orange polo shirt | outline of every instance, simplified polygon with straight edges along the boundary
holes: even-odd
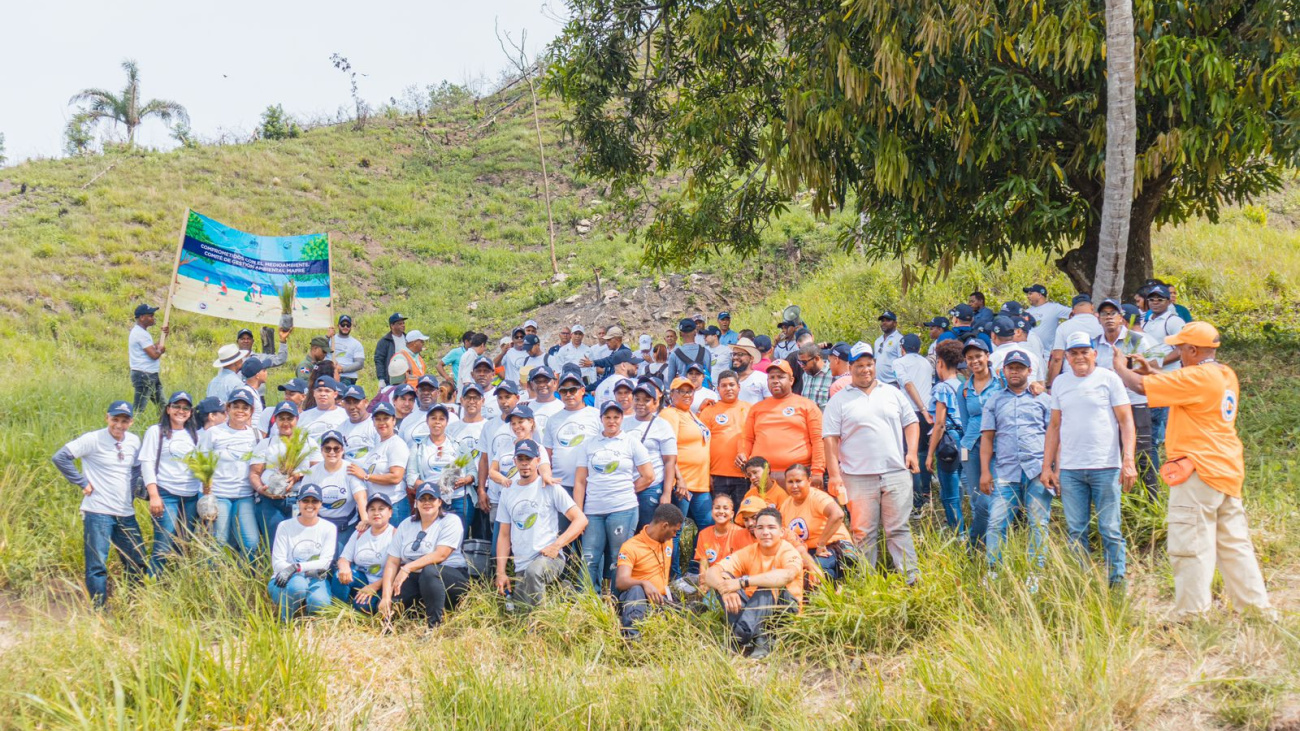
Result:
[[[687,410],[683,410],[674,406],[660,410],[659,415],[673,430],[677,438],[677,466],[688,490],[693,493],[701,493],[710,491],[710,431],[706,425]]]
[[[725,524],[726,534],[720,537],[716,533],[717,526],[703,529],[697,534],[694,558],[701,563],[702,568],[707,558],[707,566],[712,566],[741,548],[753,543],[754,539],[747,530],[732,524]]]
[[[730,477],[745,477],[744,472],[735,465],[735,458],[739,451],[739,446],[748,414],[753,405],[738,398],[735,402],[728,404],[718,401],[701,410],[699,418],[710,430],[710,475]]]
[[[653,541],[643,530],[624,542],[618,553],[617,566],[631,566],[631,578],[638,581],[649,581],[663,594],[667,589],[673,549],[671,540],[661,543]]]
[[[793,497],[788,498],[778,507],[787,528],[802,541],[803,545],[811,552],[815,551],[828,521],[825,515],[826,505],[838,505],[834,497],[819,489],[806,487],[807,496],[801,504],[796,504]],[[851,541],[851,536],[843,521],[832,537],[831,541]]]
[[[779,568],[791,568],[796,570],[795,576],[785,587],[796,600],[802,601],[804,574],[802,558],[797,549],[786,540],[782,540],[777,544],[775,555],[765,557],[761,552],[761,546],[755,543],[740,549],[716,564],[724,571],[737,578],[744,575],[755,576]],[[757,588],[751,586],[745,590],[747,596],[752,596]],[[774,596],[778,590],[773,589]]]
[[[1243,448],[1234,425],[1239,408],[1239,384],[1235,372],[1229,367],[1216,363],[1204,363],[1144,377],[1143,384],[1150,407],[1170,407],[1165,442],[1167,460],[1190,458],[1200,478],[1211,487],[1232,497],[1241,497],[1245,477]]]
[[[812,400],[802,396],[790,395],[784,398],[766,398],[751,407],[745,425],[740,447],[741,452],[749,456],[763,456],[768,460],[773,471],[783,471],[797,462],[809,466],[816,483],[826,468],[822,436],[822,412]]]

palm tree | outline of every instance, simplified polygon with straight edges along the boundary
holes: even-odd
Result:
[[[1107,139],[1105,163],[1105,186],[1098,252],[1092,295],[1095,302],[1105,298],[1119,298],[1123,293],[1134,185],[1136,141],[1135,68],[1134,23],[1132,13],[1132,0],[1105,0],[1106,23]]]
[[[123,124],[127,127],[128,146],[133,146],[135,130],[147,117],[156,116],[165,123],[170,123],[173,117],[188,125],[189,119],[186,109],[175,101],[153,99],[141,105],[138,67],[135,61],[129,59],[121,62],[127,76],[127,84],[119,95],[106,90],[92,88],[83,90],[71,98],[69,104],[85,103],[88,107],[83,111],[91,123],[104,120]]]

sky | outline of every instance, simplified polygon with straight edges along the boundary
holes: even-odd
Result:
[[[527,30],[527,52],[536,54],[559,33],[565,8],[561,0],[519,0],[404,2],[229,0],[218,4],[148,0],[112,3],[88,0],[6,3],[0,35],[0,124],[9,165],[29,158],[62,156],[64,128],[75,110],[67,101],[82,88],[97,87],[119,93],[126,82],[120,63],[130,57],[139,64],[142,99],[172,99],[188,108],[192,129],[204,140],[224,134],[247,137],[256,127],[266,106],[281,103],[287,113],[300,117],[333,116],[341,106],[351,107],[348,76],[331,66],[330,55],[340,53],[360,72],[359,92],[375,108],[409,87],[476,79],[495,80],[508,63],[494,35],[494,22],[518,39],[521,30]],[[175,145],[166,126],[154,119],[137,130],[137,143],[164,149]],[[124,130],[119,125],[115,135],[124,140]]]

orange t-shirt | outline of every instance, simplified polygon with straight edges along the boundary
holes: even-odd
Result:
[[[741,452],[749,456],[763,456],[768,460],[773,471],[783,471],[797,462],[808,466],[815,477],[823,474],[825,467],[824,445],[822,439],[822,412],[813,401],[803,396],[791,395],[784,398],[767,398],[753,405],[746,420],[740,447]]]
[[[631,566],[631,578],[638,581],[649,581],[657,587],[662,595],[667,589],[673,549],[671,540],[661,543],[651,540],[643,530],[624,542],[618,553],[617,566]]]
[[[710,474],[729,477],[745,477],[744,472],[734,464],[747,416],[752,405],[738,398],[735,402],[728,404],[718,401],[701,410],[699,418],[710,430]]]
[[[764,556],[761,552],[761,546],[755,543],[738,550],[718,563],[721,569],[735,577],[746,575],[753,577],[780,568],[788,568],[797,570],[795,576],[785,587],[796,600],[802,601],[804,570],[802,558],[797,549],[787,541],[781,539],[773,556]],[[757,588],[752,586],[745,590],[747,596],[752,596]],[[774,596],[778,590],[773,589]]]
[[[819,489],[806,487],[807,496],[801,504],[796,504],[793,497],[784,500],[779,508],[787,528],[802,541],[803,545],[810,551],[815,551],[828,521],[825,515],[826,505],[838,505],[834,497]],[[832,536],[831,541],[848,541],[852,538],[842,521],[840,526]]]
[[[766,492],[765,501],[769,507],[773,507],[778,508],[789,497],[785,490],[773,479],[769,479],[770,484]],[[741,502],[750,497],[758,497],[759,493],[756,487],[751,486],[750,488],[742,498]],[[744,526],[744,522],[738,512],[734,520],[736,525]]]
[[[720,537],[715,532],[716,526],[700,530],[697,535],[694,558],[701,563],[701,570],[703,570],[706,558],[708,566],[713,566],[720,560],[730,555],[737,550],[753,543],[754,539],[747,530],[728,523],[726,536]]]
[[[1239,385],[1237,376],[1231,368],[1217,363],[1204,363],[1146,377],[1143,382],[1150,407],[1170,407],[1165,440],[1167,459],[1190,458],[1200,478],[1209,486],[1232,497],[1240,497],[1245,478],[1243,448],[1234,425],[1239,408]]]
[[[701,493],[710,491],[710,433],[708,427],[687,410],[683,410],[674,406],[662,410],[659,415],[673,430],[677,438],[677,466],[688,490],[693,493]]]

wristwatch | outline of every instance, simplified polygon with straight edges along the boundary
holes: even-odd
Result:
[[[738,579],[741,589],[748,588],[750,584],[750,579],[749,575],[743,575]]]

